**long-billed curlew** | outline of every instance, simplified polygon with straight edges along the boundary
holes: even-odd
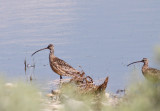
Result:
[[[59,75],[60,75],[60,79],[62,79],[62,76],[72,76],[70,77],[80,76],[81,72],[79,72],[79,71],[75,69],[64,61],[60,59],[54,55],[54,45],[53,44],[49,44],[47,47],[36,51],[32,54],[32,56],[36,53],[43,50],[48,49],[50,50],[49,57],[50,66],[53,71]]]
[[[142,68],[142,72],[145,78],[152,81],[156,82],[160,81],[160,70],[153,68],[148,67],[148,59],[146,58],[144,58],[140,61],[133,62],[127,65],[128,66],[135,63],[141,62],[145,63],[144,64]]]

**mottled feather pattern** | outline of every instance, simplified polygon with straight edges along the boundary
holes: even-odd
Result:
[[[54,55],[54,46],[53,44],[49,44],[46,48],[43,48],[36,51],[32,54],[32,56],[36,53],[43,50],[48,49],[50,50],[49,58],[50,66],[53,71],[59,75],[60,75],[60,80],[62,77],[63,76],[70,76],[74,77],[78,76],[82,76],[81,74],[85,75],[84,74],[75,69],[64,61],[55,56]]]
[[[68,76],[74,76],[78,74],[80,74],[80,72],[79,71],[75,69],[64,61],[58,58],[59,57],[54,57],[52,61],[51,59],[51,65],[50,63],[51,67],[52,67],[56,70],[57,70],[61,73],[63,74],[61,75]]]
[[[139,61],[133,62],[127,65],[128,66],[132,64],[141,62],[144,63],[142,68],[142,72],[143,74],[148,80],[156,82],[160,82],[160,70],[153,68],[148,67],[149,62],[147,58],[143,58],[143,59]]]
[[[160,70],[158,70],[154,68],[148,68],[151,72],[156,74],[160,75]]]
[[[145,77],[148,77],[146,78],[154,81],[159,81],[160,79],[160,70],[158,70],[154,68],[147,68],[143,73]]]

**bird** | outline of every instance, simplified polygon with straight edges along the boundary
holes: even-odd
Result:
[[[81,74],[81,72],[75,69],[70,65],[66,62],[64,60],[60,59],[54,55],[54,46],[53,44],[49,44],[46,48],[43,48],[36,51],[30,56],[32,56],[38,52],[43,50],[48,49],[50,50],[49,56],[49,60],[50,66],[53,71],[59,75],[60,75],[60,81],[62,78],[62,76],[68,76],[73,77],[82,75]]]
[[[160,82],[160,70],[154,68],[150,68],[148,65],[149,62],[147,58],[144,58],[140,61],[133,62],[127,65],[128,66],[130,66],[132,64],[141,62],[144,63],[141,70],[142,70],[142,73],[147,80],[154,82]]]

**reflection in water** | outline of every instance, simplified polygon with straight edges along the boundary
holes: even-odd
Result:
[[[25,72],[26,80],[29,81],[27,80],[33,81],[31,80],[36,80],[35,73],[35,63],[33,58],[32,63],[32,64],[27,63],[26,57],[24,61],[25,68]]]
[[[26,56],[24,61],[25,69],[24,67],[25,70],[25,76],[26,74],[27,67]]]

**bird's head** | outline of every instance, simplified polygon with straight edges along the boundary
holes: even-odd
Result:
[[[143,58],[142,61],[143,62],[145,63],[149,61],[148,60],[147,58]]]
[[[52,50],[54,49],[54,45],[53,44],[49,44],[47,47],[47,49]]]
[[[148,59],[146,58],[144,58],[140,61],[133,62],[127,65],[128,66],[130,66],[132,64],[142,62],[145,64],[148,64]]]
[[[40,49],[36,51],[32,54],[32,56],[36,53],[43,50],[47,49],[52,50],[54,50],[54,45],[53,44],[49,44],[46,48]]]

